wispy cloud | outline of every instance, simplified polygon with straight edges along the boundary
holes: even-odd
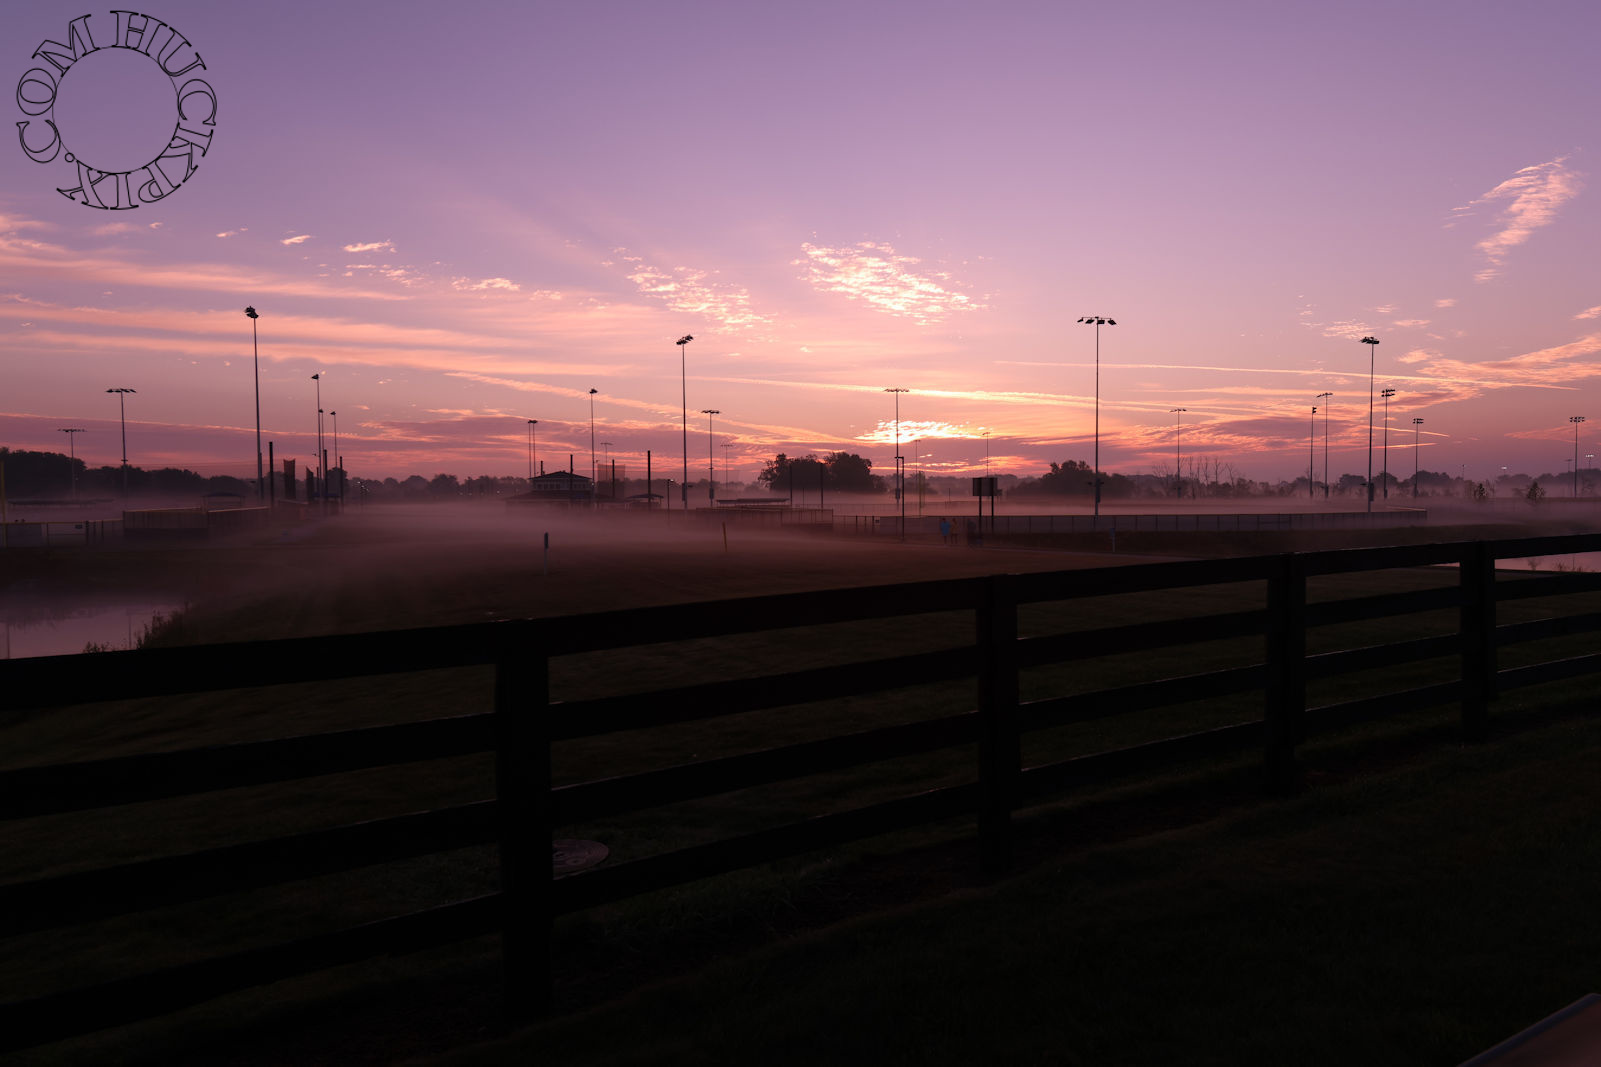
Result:
[[[860,434],[856,439],[863,442],[882,445],[899,443],[906,444],[918,440],[949,439],[967,440],[983,438],[986,428],[935,420],[902,420],[898,426],[892,419],[879,422],[871,431]]]
[[[1441,309],[1454,307],[1458,302],[1456,298],[1442,298],[1434,301],[1434,306]]]
[[[1453,210],[1448,226],[1475,213],[1479,207],[1502,201],[1508,201],[1495,219],[1499,229],[1475,245],[1485,264],[1475,275],[1475,281],[1486,282],[1500,276],[1510,251],[1528,240],[1534,231],[1554,222],[1562,206],[1577,196],[1582,188],[1581,176],[1566,165],[1566,156],[1524,168],[1480,197]]]
[[[1427,319],[1401,319],[1403,320],[1393,320],[1392,325],[1396,327],[1410,328],[1419,327],[1430,325],[1431,320]]]
[[[503,290],[515,292],[520,291],[521,287],[507,278],[495,277],[476,281],[465,278],[455,279],[452,283],[453,288],[463,291]]]
[[[1601,318],[1601,305],[1597,305],[1575,314],[1574,319],[1581,320]]]
[[[920,258],[898,254],[889,244],[868,241],[849,247],[828,248],[803,242],[804,258],[792,261],[803,268],[803,279],[820,291],[839,293],[891,314],[912,319],[920,325],[937,324],[955,313],[985,309],[985,303],[957,289],[951,274],[943,271],[919,270]]]
[[[1568,343],[1495,361],[1467,362],[1426,350],[1410,352],[1400,357],[1401,361],[1418,367],[1433,378],[1468,381],[1491,388],[1524,387],[1571,389],[1575,379],[1601,377],[1601,363],[1586,358],[1601,352],[1601,334],[1591,334]]]
[[[280,240],[280,243],[287,246],[291,246],[300,244],[311,239],[313,235],[307,234],[303,234]]]
[[[229,238],[247,231],[249,227],[239,227],[241,228],[220,232],[214,235],[218,238]],[[291,243],[286,241],[285,244]]]
[[[773,321],[770,316],[755,311],[751,295],[745,288],[715,279],[716,272],[681,266],[665,269],[646,263],[642,257],[628,254],[623,248],[615,251],[627,272],[626,276],[644,295],[663,302],[674,311],[710,320],[725,330],[760,331],[771,328]]]
[[[394,251],[394,247],[392,241],[384,241],[348,244],[343,246],[343,250],[350,253],[360,253],[379,250]]]

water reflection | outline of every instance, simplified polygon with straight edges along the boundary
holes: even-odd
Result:
[[[146,600],[109,602],[51,598],[49,603],[18,601],[6,603],[0,613],[0,659],[81,653],[85,650],[134,649],[156,620],[176,613],[183,605]]]

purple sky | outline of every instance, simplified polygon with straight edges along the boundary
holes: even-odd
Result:
[[[197,48],[220,104],[213,143],[194,176],[167,199],[129,211],[95,211],[61,197],[73,170],[0,147],[0,445],[65,451],[65,426],[91,466],[119,459],[116,387],[128,387],[129,462],[254,476],[255,416],[247,303],[260,309],[261,426],[280,456],[311,460],[318,374],[352,475],[526,474],[528,418],[547,466],[588,465],[591,387],[598,439],[636,475],[653,448],[658,472],[682,465],[678,336],[686,333],[691,476],[706,469],[708,407],[737,479],[775,452],[848,449],[892,468],[895,402],[883,389],[903,386],[901,436],[921,439],[910,468],[958,474],[985,460],[1022,475],[1093,454],[1095,337],[1080,315],[1117,318],[1101,335],[1101,463],[1129,474],[1171,469],[1178,406],[1185,449],[1270,481],[1306,472],[1310,407],[1331,390],[1331,470],[1366,468],[1369,333],[1378,337],[1376,390],[1391,386],[1391,471],[1411,475],[1414,416],[1425,469],[1560,471],[1581,414],[1580,456],[1600,452],[1601,265],[1595,165],[1600,11],[1593,3],[1188,4],[220,3],[165,0],[149,13],[177,27]],[[150,115],[172,105],[151,61],[106,47],[62,75],[55,115],[67,144],[148,154]],[[0,70],[14,90],[37,46],[87,11],[98,45],[114,38],[113,10],[41,1],[7,12]]]

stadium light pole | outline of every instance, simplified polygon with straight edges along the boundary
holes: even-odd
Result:
[[[681,403],[683,470],[683,480],[681,484],[681,500],[683,508],[687,511],[687,459],[688,455],[687,436],[687,363],[686,358],[687,344],[694,339],[692,335],[685,334],[675,342],[681,352]]]
[[[713,420],[715,415],[720,414],[720,409],[701,409],[701,413],[708,414],[708,434],[709,504],[714,505],[715,501],[715,443],[713,433]]]
[[[909,391],[907,388],[893,387],[883,390],[894,395],[895,405],[895,439],[896,493],[900,508],[900,540],[904,542],[905,522],[904,466],[900,446],[899,405],[900,395]]]
[[[1574,500],[1578,500],[1578,472],[1579,446],[1578,441],[1579,425],[1586,421],[1586,416],[1573,416],[1568,419],[1574,428],[1573,489]]]
[[[1101,475],[1099,465],[1099,330],[1102,325],[1114,326],[1118,324],[1113,318],[1098,316],[1084,316],[1077,320],[1080,324],[1093,325],[1095,329],[1095,356],[1094,477],[1093,495],[1094,505],[1094,516],[1097,523],[1101,498]]]
[[[253,362],[255,385],[255,404],[258,481],[258,502],[265,499],[265,482],[264,478],[260,410],[259,371],[259,353],[257,341],[257,328],[256,321],[259,316],[253,306],[247,306],[244,312],[252,322]]]
[[[598,498],[596,493],[595,442],[594,407],[594,397],[599,390],[592,387],[588,392],[590,404],[591,458],[591,484],[592,506],[598,505]]]
[[[76,504],[76,479],[74,435],[87,431],[83,428],[60,428],[59,432],[68,435],[69,445],[69,468],[70,492],[72,501]]]
[[[1369,346],[1370,356],[1370,405],[1368,435],[1368,449],[1366,496],[1366,510],[1370,513],[1374,497],[1371,466],[1374,406],[1374,379],[1376,347],[1380,342],[1373,336],[1364,336],[1359,342]]]
[[[107,388],[106,393],[115,393],[119,395],[119,407],[121,426],[122,458],[122,495],[126,499],[128,492],[127,484],[128,478],[128,468],[126,440],[125,395],[137,392],[130,388]]]
[[[532,491],[532,484],[534,476],[534,455],[536,426],[539,420],[526,419],[528,436],[528,479],[530,483],[530,491]]]
[[[1333,396],[1332,392],[1326,392],[1318,395],[1318,399],[1323,400],[1323,412],[1325,416],[1325,450],[1324,477],[1325,499],[1330,497],[1330,488],[1328,480],[1328,449],[1329,429],[1328,424],[1330,400]]]
[[[1417,498],[1417,441],[1418,427],[1423,425],[1423,418],[1413,418],[1412,423],[1412,497]]]
[[[1188,410],[1181,407],[1180,408],[1170,409],[1170,413],[1175,413],[1176,419],[1176,437],[1175,470],[1176,498],[1182,499],[1182,483],[1181,450],[1182,435],[1181,422],[1182,414]]]
[[[722,469],[726,485],[728,477],[729,457],[728,451],[734,442],[725,440],[721,445],[723,450],[724,460]]]
[[[1388,495],[1388,470],[1387,461],[1388,439],[1388,405],[1390,398],[1394,396],[1397,391],[1393,388],[1386,388],[1380,392],[1384,400],[1384,411],[1383,460],[1383,472],[1381,479],[1383,486],[1383,496],[1387,501]]]
[[[314,465],[318,472],[318,479],[321,483],[320,498],[326,498],[326,461],[323,443],[322,417],[323,413],[320,400],[320,372],[311,376],[316,383],[316,455]]]
[[[609,460],[609,450],[612,446],[612,442],[606,441],[602,441],[601,446],[603,450],[601,469],[611,471]],[[614,476],[610,476],[610,484],[609,499],[615,504],[615,480]]]
[[[337,426],[337,410],[330,410],[329,414],[331,419],[335,444],[333,452],[333,469],[338,470],[339,474],[336,497],[342,504],[343,496],[344,471],[339,442],[339,432]]]
[[[1315,499],[1316,482],[1315,477],[1315,417],[1319,408],[1314,404],[1311,409],[1309,432],[1309,499]]]

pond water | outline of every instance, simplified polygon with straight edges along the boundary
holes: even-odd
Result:
[[[136,601],[118,602],[54,601],[46,606],[34,601],[30,603],[8,603],[0,607],[0,659],[83,653],[88,645],[117,650],[133,648],[157,616],[167,616],[181,609],[182,605],[165,602]]]

